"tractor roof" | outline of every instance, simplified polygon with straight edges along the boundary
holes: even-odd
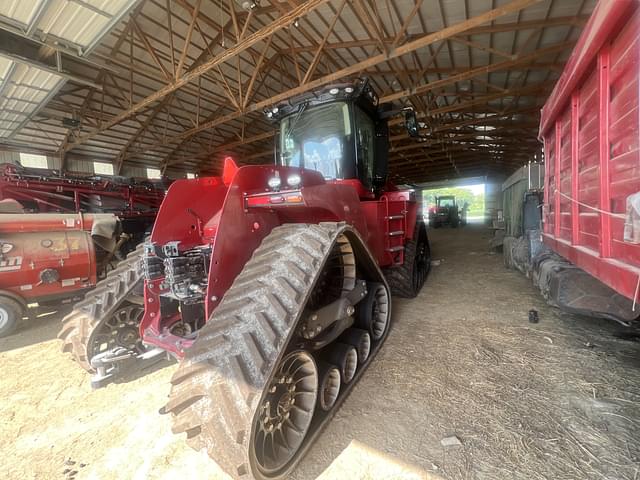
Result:
[[[314,106],[338,101],[355,100],[374,111],[378,106],[378,97],[366,78],[345,83],[333,84],[311,92],[307,92],[293,97],[264,110],[264,112],[268,119],[278,121],[283,118],[294,113],[298,112],[303,105],[310,106]]]

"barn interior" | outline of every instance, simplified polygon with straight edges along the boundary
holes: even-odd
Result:
[[[11,172],[36,177],[115,179],[154,183],[222,176],[227,158],[239,166],[273,165],[279,150],[278,125],[272,121],[275,105],[334,85],[366,79],[381,103],[415,113],[421,135],[408,133],[404,116],[389,120],[388,180],[424,200],[419,216],[428,223],[438,195],[463,196],[470,209],[465,225],[428,226],[431,270],[417,298],[394,300],[393,327],[374,361],[289,478],[300,479],[415,479],[583,478],[636,479],[640,470],[638,438],[640,411],[639,335],[618,323],[565,313],[547,304],[523,274],[506,268],[492,241],[502,219],[504,181],[546,160],[539,134],[541,109],[549,97],[598,1],[592,0],[7,0],[0,2],[0,164]],[[4,478],[233,478],[204,452],[187,448],[183,436],[173,435],[169,415],[161,415],[178,362],[162,356],[100,389],[92,390],[87,373],[62,353],[58,333],[69,306],[59,305],[26,317],[13,335],[0,339],[0,359],[4,372],[0,381],[0,445],[5,453],[0,472]]]

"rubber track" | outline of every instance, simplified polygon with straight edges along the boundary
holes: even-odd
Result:
[[[90,340],[90,336],[98,325],[114,313],[143,279],[142,260],[145,243],[141,243],[134,251],[129,253],[123,261],[119,262],[116,268],[108,273],[106,277],[97,283],[96,287],[85,295],[84,299],[76,303],[71,313],[64,317],[62,328],[57,337],[63,341],[62,351],[70,353],[75,361],[85,370],[93,373],[94,369],[90,366],[90,358],[87,358],[87,346]]]
[[[417,247],[415,240],[410,240],[406,243],[405,250],[404,261],[403,265],[386,269],[384,272],[392,294],[394,296],[402,298],[413,298],[417,295],[412,286],[412,269]]]
[[[404,263],[396,267],[386,268],[384,271],[384,275],[391,290],[391,295],[402,298],[415,298],[421,290],[424,283],[415,291],[413,287],[413,269],[418,247],[416,240],[408,240],[404,249]],[[429,244],[429,238],[426,231],[426,227],[421,223],[416,223],[416,229],[418,238],[424,230],[425,240],[429,254],[428,262],[431,262],[431,252]],[[429,264],[426,275],[428,275],[431,266]]]
[[[297,323],[297,319],[338,236],[345,228],[344,224],[325,223],[318,225],[289,224],[277,227],[266,237],[238,276],[209,321],[200,331],[196,341],[173,376],[170,396],[165,411],[173,413],[173,433],[187,433],[187,443],[197,451],[205,447],[209,455],[232,477],[242,479],[253,478],[249,462],[252,423],[263,393]]]

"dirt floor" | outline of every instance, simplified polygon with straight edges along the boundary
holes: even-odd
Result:
[[[395,301],[394,327],[376,360],[291,478],[298,480],[351,478],[540,479],[640,479],[640,345],[632,332],[612,323],[562,314],[546,305],[524,275],[503,269],[501,256],[488,251],[488,231],[470,226],[457,230],[447,228],[430,231],[435,266],[419,299]],[[70,478],[85,479],[217,479],[226,477],[205,455],[188,449],[181,438],[171,434],[169,418],[158,413],[165,401],[175,364],[164,361],[109,387],[92,392],[86,375],[60,352],[56,336],[60,318],[56,315],[27,323],[18,334],[0,341],[0,479]],[[462,445],[443,448],[441,440],[454,435]],[[528,311],[533,308],[539,311],[540,323],[528,323]]]

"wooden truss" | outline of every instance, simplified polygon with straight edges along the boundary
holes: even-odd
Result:
[[[113,161],[117,173],[127,166],[159,166],[164,172],[178,177],[186,172],[217,173],[224,155],[233,155],[240,163],[272,161],[274,128],[264,118],[262,110],[288,98],[343,79],[368,76],[383,100],[413,106],[424,125],[428,140],[419,143],[403,134],[400,121],[392,122],[390,172],[398,182],[418,182],[462,175],[507,173],[541,153],[537,135],[538,113],[586,19],[582,1],[575,1],[575,16],[553,16],[555,1],[517,0],[471,16],[469,0],[459,0],[466,19],[450,23],[440,0],[405,2],[401,0],[262,0],[246,11],[238,0],[142,0],[89,58],[100,66],[91,82],[69,82],[26,128],[24,133],[33,147],[55,152],[64,159],[72,156]],[[80,126],[72,131],[60,127],[60,119],[71,116],[80,119]],[[540,19],[521,20],[522,12],[529,9]],[[464,65],[458,60],[460,51],[469,59]],[[434,17],[441,27],[433,29]],[[505,47],[505,34],[512,40]]]

